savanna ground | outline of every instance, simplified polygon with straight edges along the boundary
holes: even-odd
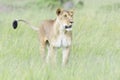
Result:
[[[39,44],[38,37],[37,33],[23,23],[19,24],[18,29],[14,30],[13,31],[12,25],[12,21],[15,19],[23,19],[28,20],[33,24],[37,26],[38,25],[39,25],[42,20],[51,18],[53,19],[56,17],[55,10],[57,7],[54,9],[45,8],[41,8],[42,4],[44,6],[44,0],[35,0],[37,1],[31,0],[0,0],[0,80],[120,80],[120,1],[118,0],[84,0],[85,4],[83,8],[78,8],[80,7],[75,8],[74,22],[73,31],[73,44],[69,62],[67,66],[65,67],[61,67],[61,59],[62,55],[61,53],[61,49],[58,50],[57,56],[57,60],[58,64],[57,67],[48,66],[44,66],[44,67],[41,65],[39,48]]]

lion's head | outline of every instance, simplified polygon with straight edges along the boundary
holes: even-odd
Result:
[[[63,10],[59,8],[56,10],[57,18],[57,19],[63,30],[64,29],[68,31],[71,31],[72,30],[73,18],[73,10],[68,10],[70,11],[66,10]]]

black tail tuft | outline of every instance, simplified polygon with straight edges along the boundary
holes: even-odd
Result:
[[[12,25],[14,29],[16,29],[18,25],[18,21],[16,20],[14,20]]]

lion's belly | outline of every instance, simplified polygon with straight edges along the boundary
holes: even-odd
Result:
[[[67,47],[71,45],[71,38],[69,38],[64,35],[60,35],[53,41],[52,45],[55,47]]]

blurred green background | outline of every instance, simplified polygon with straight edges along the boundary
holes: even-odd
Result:
[[[120,0],[70,0],[72,1],[66,0],[0,0],[0,80],[120,80]],[[57,66],[42,66],[40,56],[39,45],[38,34],[26,25],[22,23],[19,23],[19,27],[15,30],[12,28],[12,24],[13,20],[18,19],[23,19],[27,20],[34,25],[39,27],[39,24],[43,21],[41,20],[50,19],[55,19],[56,17],[56,9],[60,7],[60,8],[69,9],[74,9],[74,13],[73,36],[73,40],[72,49],[69,62],[65,67],[61,67],[61,57],[62,59],[61,49],[58,49],[57,56]]]

